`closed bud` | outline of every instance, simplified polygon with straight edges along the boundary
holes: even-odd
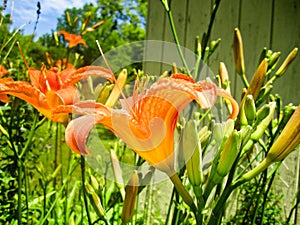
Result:
[[[82,23],[81,31],[84,31],[88,25],[89,24],[92,13],[91,11],[89,12],[88,12],[87,16],[84,22],[85,23]]]
[[[87,184],[85,186],[86,191],[92,206],[95,211],[99,217],[101,217],[105,215],[105,210],[103,208],[101,201],[99,197],[96,193],[91,185]]]
[[[234,51],[234,57],[235,65],[237,73],[241,75],[245,74],[244,57],[243,50],[243,46],[241,34],[238,28],[235,28],[234,33],[234,41],[233,45]]]
[[[276,103],[275,102],[271,102],[267,105],[266,105],[265,109],[263,108],[258,112],[256,124],[257,125],[255,131],[252,133],[251,138],[253,140],[258,141],[262,136],[265,131],[272,120],[275,112],[276,107]]]
[[[184,148],[183,153],[186,165],[187,174],[190,182],[193,186],[200,186],[202,181],[201,159],[201,147],[199,142],[195,124],[192,120],[191,120],[187,122],[185,127],[183,131],[183,144]]]
[[[96,178],[92,175],[90,175],[90,182],[94,190],[98,190],[99,188],[99,184]]]
[[[113,89],[113,84],[109,84],[107,83],[104,85],[100,83],[100,84],[97,85],[94,92],[95,98],[97,102],[104,104],[107,100],[110,94],[112,89]]]
[[[105,105],[109,107],[113,107],[115,103],[119,98],[122,91],[126,83],[127,77],[127,70],[125,69],[123,69],[119,74],[116,82],[113,89],[106,102]]]
[[[59,41],[58,34],[57,32],[53,32],[53,35],[56,45],[59,45]]]
[[[281,53],[279,52],[274,52],[270,58],[269,57],[268,67],[268,71],[270,68],[270,70],[274,69],[279,61],[279,60]]]
[[[296,107],[291,104],[290,104],[286,106],[285,105],[283,112],[283,114],[277,129],[280,133],[281,131],[284,127],[285,127],[291,116],[294,112],[296,109]]]
[[[241,145],[243,146],[247,143],[251,136],[252,129],[250,125],[246,126],[242,128],[238,131],[238,133],[242,142]]]
[[[247,95],[246,98],[244,105],[245,116],[246,116],[249,126],[250,125],[254,122],[256,115],[256,108],[254,100],[252,95]]]
[[[168,2],[168,0],[161,0],[162,3],[166,11],[169,12],[170,10]]]
[[[268,60],[266,59],[264,59],[260,64],[253,76],[251,81],[247,90],[247,94],[249,95],[250,94],[252,95],[254,100],[256,100],[260,91],[262,85],[264,81],[265,76],[267,71],[268,65]]]
[[[238,155],[240,147],[241,141],[238,133],[235,129],[230,136],[228,138],[225,143],[221,153],[220,156],[217,167],[216,171],[218,176],[221,178],[225,177],[229,172],[232,166]],[[217,180],[214,181],[218,181],[218,178]]]
[[[92,26],[92,29],[95,30],[96,29],[105,23],[105,21],[103,20],[101,21],[100,21]]]
[[[126,194],[125,195],[125,199],[123,205],[121,217],[123,223],[128,223],[132,218],[134,212],[135,206],[136,198],[138,191],[139,179],[137,171],[134,171],[129,180],[126,186],[125,190]]]
[[[199,57],[201,57],[201,50],[202,52],[200,37],[198,36],[196,36],[195,43],[195,54]]]
[[[229,94],[230,92],[230,84],[229,80],[228,71],[224,63],[222,62],[221,61],[219,68],[219,73],[221,80],[222,88],[226,90]]]
[[[111,159],[113,170],[114,175],[117,187],[119,188],[123,199],[124,199],[125,195],[124,187],[124,183],[122,175],[122,171],[120,165],[119,160],[114,150],[111,150]]]
[[[270,93],[271,93],[273,89],[273,85],[271,83],[267,83],[263,88],[262,87],[257,98],[256,103],[257,106],[261,105],[270,95]]]
[[[206,145],[211,136],[211,131],[207,129],[209,128],[207,126],[203,126],[205,127],[202,127],[198,134],[199,138],[200,144],[202,147]]]
[[[294,48],[287,57],[278,70],[276,71],[275,76],[278,77],[279,77],[283,75],[290,64],[295,58],[296,57],[298,52],[298,48]]]
[[[66,13],[65,12],[67,22],[70,27],[72,26],[72,24],[69,12],[67,10]]]
[[[299,104],[297,108],[290,118],[288,122],[279,136],[272,146],[266,157],[266,159],[272,162],[275,162],[283,160],[286,156],[292,152],[300,143],[300,106]]]

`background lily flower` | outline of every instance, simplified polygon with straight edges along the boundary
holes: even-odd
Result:
[[[52,109],[55,109],[59,105],[65,105],[72,104],[78,101],[79,99],[75,85],[78,81],[89,76],[99,76],[107,79],[113,82],[113,75],[105,68],[94,66],[89,66],[78,69],[72,68],[69,67],[63,71],[59,71],[58,68],[51,68],[49,71],[44,68],[38,70],[30,68],[28,72],[30,78],[30,82],[20,81],[14,81],[12,78],[0,79],[0,100],[5,102],[5,95],[7,94],[15,96],[29,103],[48,118],[56,122],[64,123],[67,119],[67,114],[55,119],[52,118]]]
[[[86,146],[86,140],[92,127],[99,122],[112,131],[118,136],[139,155],[155,167],[165,172],[170,176],[174,173],[174,132],[179,114],[187,104],[195,99],[203,109],[208,109],[215,103],[217,95],[226,97],[231,103],[233,109],[231,117],[237,117],[238,105],[232,97],[224,90],[219,88],[213,83],[204,81],[196,82],[191,78],[182,74],[177,74],[168,78],[164,78],[156,82],[147,90],[140,94],[134,91],[133,96],[125,100],[121,100],[122,109],[112,109],[103,104],[92,101],[81,102],[71,106],[61,106],[56,109],[54,114],[59,117],[60,113],[74,113],[84,115],[70,122],[66,130],[66,141],[71,149],[77,153],[82,154],[87,154],[90,152]]]
[[[6,70],[4,66],[0,65],[0,77],[5,76],[3,75],[9,74],[9,71]]]
[[[83,44],[84,48],[86,45],[86,41],[83,39],[82,39],[81,35],[71,34],[66,31],[62,30],[57,33],[60,34],[64,35],[64,37],[65,41],[69,43],[68,47],[71,48],[72,48],[79,44]]]

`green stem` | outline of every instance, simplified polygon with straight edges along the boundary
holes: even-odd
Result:
[[[162,1],[163,4],[168,16],[169,21],[171,28],[171,29],[175,43],[177,47],[177,49],[183,64],[187,71],[187,73],[190,77],[191,75],[191,74],[188,66],[182,51],[181,48],[181,47],[177,33],[174,22],[172,12],[169,6],[167,1]]]
[[[198,210],[192,198],[188,192],[185,188],[177,174],[178,173],[174,173],[174,174],[170,176],[170,179],[174,185],[177,191],[180,195],[185,203],[190,207],[194,214],[196,219],[197,225],[203,224],[202,223],[202,221],[199,221],[198,212]]]
[[[243,73],[242,75],[241,73],[241,78],[243,83],[245,87],[246,88],[250,87],[249,86],[248,80],[247,79],[245,73]]]
[[[22,225],[22,209],[21,207],[22,203],[21,199],[22,195],[21,189],[22,183],[22,175],[21,177],[22,171],[22,165],[21,160],[17,159],[18,171],[18,206],[17,210],[18,214],[18,225]]]
[[[65,187],[68,183],[71,178],[71,176],[76,168],[77,166],[78,165],[74,165],[75,160],[73,158],[72,162],[73,161],[71,166],[70,167],[70,171],[69,169],[68,174],[65,179],[62,186],[61,187],[60,191],[57,193],[56,197],[53,201],[52,204],[44,218],[42,220],[40,224],[41,225],[43,225],[47,220],[47,219],[50,215],[56,204],[56,203],[60,198],[62,194],[65,189]]]
[[[81,167],[82,187],[84,202],[87,216],[88,222],[88,224],[92,224],[91,218],[90,216],[88,204],[87,195],[85,187],[85,161],[84,156],[81,156]]]
[[[35,113],[33,123],[31,127],[31,129],[29,135],[27,139],[27,141],[21,153],[18,157],[20,158],[18,159],[21,159],[25,153],[26,153],[30,146],[36,130],[36,128],[38,117],[39,112],[35,110]]]
[[[211,14],[210,20],[207,32],[205,33],[207,34],[204,34],[202,42],[202,48],[201,59],[203,60],[205,56],[205,53],[206,47],[208,43],[213,25],[217,11],[220,4],[221,0],[216,0],[216,1],[213,6],[213,8]]]

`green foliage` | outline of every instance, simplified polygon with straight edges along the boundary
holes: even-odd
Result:
[[[285,197],[282,195],[277,195],[272,188],[269,192],[270,193],[266,193],[265,186],[262,184],[262,180],[257,180],[255,179],[241,186],[238,191],[237,201],[236,199],[237,204],[235,214],[232,215],[232,209],[229,213],[233,216],[226,222],[223,224],[251,224],[255,225],[264,224],[285,224],[285,220],[282,216],[283,207],[280,201]]]
[[[128,0],[124,1],[119,0],[115,1],[99,0],[96,6],[89,4],[85,4],[82,9],[72,8],[65,10],[65,14],[59,18],[56,30],[64,30],[70,33],[75,34],[82,35],[83,39],[86,40],[87,46],[86,48],[76,47],[76,52],[77,52],[84,56],[84,60],[83,65],[91,65],[100,55],[98,48],[96,44],[96,40],[99,41],[104,53],[116,47],[129,42],[143,40],[145,36],[145,19],[147,3],[146,1],[132,1]],[[53,38],[47,34],[37,40],[43,45],[51,48],[50,54],[55,56],[55,60],[61,58],[61,44],[57,45]],[[90,32],[86,32],[86,28],[90,28],[101,21],[105,21],[102,25]],[[90,15],[90,17],[87,22],[88,15]]]

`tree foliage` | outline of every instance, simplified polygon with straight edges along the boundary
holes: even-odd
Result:
[[[147,1],[143,0],[120,0],[114,1],[102,0],[98,0],[97,5],[90,4],[86,4],[81,8],[74,8],[66,9],[65,12],[58,20],[56,31],[63,30],[73,34],[81,35],[86,41],[87,45],[84,49],[81,45],[76,47],[77,52],[84,56],[83,61],[84,59],[83,65],[91,65],[100,55],[99,51],[96,44],[96,40],[98,40],[104,52],[106,52],[116,47],[129,42],[143,40],[145,36],[145,21]],[[52,36],[47,33],[38,40],[45,46],[57,46],[54,48],[49,49],[50,54],[59,57],[58,53],[63,46],[61,44],[57,44]],[[93,27],[102,20],[104,23],[95,29]],[[61,42],[61,37],[58,38]]]

